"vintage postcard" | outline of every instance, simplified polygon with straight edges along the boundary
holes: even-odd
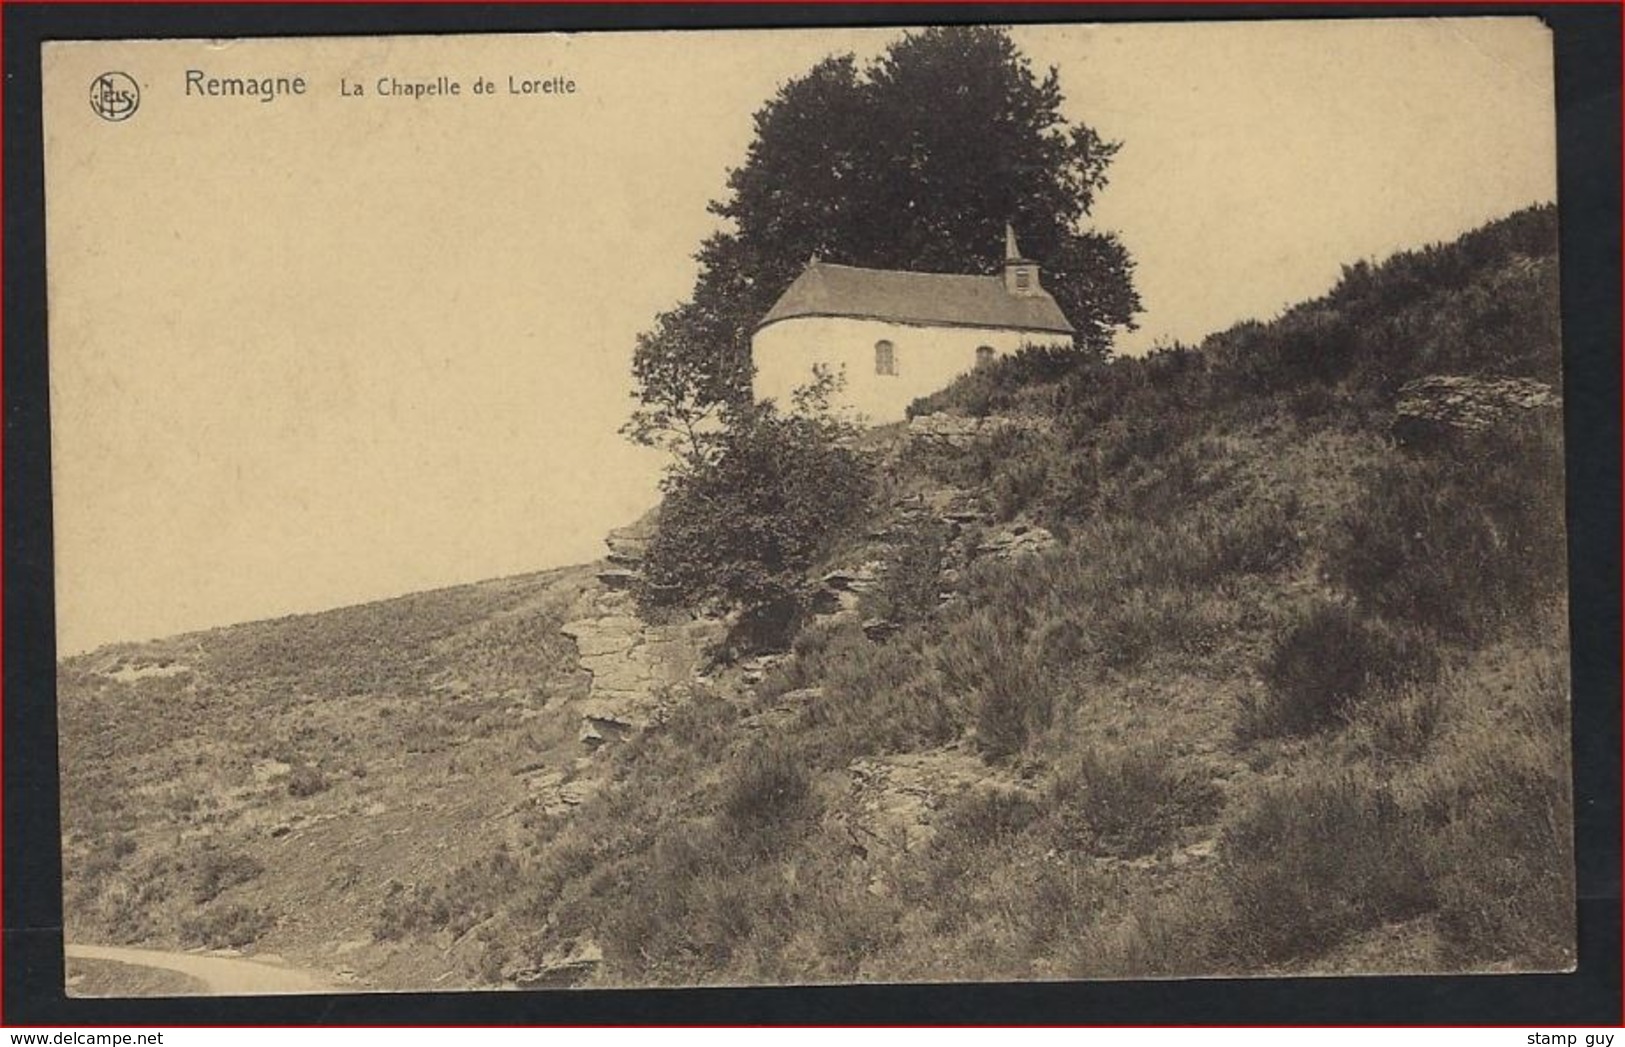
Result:
[[[1553,61],[1550,33],[1534,18],[1434,18],[46,43],[43,76],[65,941],[70,995],[109,996],[1570,970],[1575,960]]]

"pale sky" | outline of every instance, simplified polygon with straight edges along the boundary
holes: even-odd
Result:
[[[100,644],[327,607],[597,558],[603,534],[654,504],[660,459],[616,435],[628,409],[633,336],[693,286],[692,251],[716,222],[705,210],[751,141],[753,112],[783,83],[831,52],[879,53],[896,29],[59,45],[48,48],[45,72],[48,237],[59,648],[65,655]],[[1117,231],[1135,259],[1145,315],[1118,348],[1127,353],[1274,314],[1331,286],[1344,263],[1451,237],[1524,205],[1556,198],[1550,37],[1533,19],[1433,20],[1024,27],[1013,35],[1038,66],[1059,65],[1067,114],[1124,143],[1093,215],[1096,226]],[[186,97],[186,69],[216,77],[305,76],[308,93],[274,99]],[[143,92],[134,116],[109,124],[87,105],[89,84],[109,69],[130,73]],[[462,96],[415,100],[373,96],[379,78],[459,80]],[[507,79],[573,78],[575,95],[507,95]],[[341,97],[341,80],[364,85],[367,97]],[[470,93],[481,75],[498,87],[490,98]]]

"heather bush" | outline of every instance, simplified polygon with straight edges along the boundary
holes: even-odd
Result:
[[[991,759],[1007,758],[1021,751],[1030,737],[1048,727],[1054,711],[1054,669],[1038,665],[1028,658],[1018,622],[990,610],[977,612],[952,624],[935,658],[945,692],[967,701],[974,719],[977,744]]]
[[[1347,721],[1358,704],[1410,682],[1431,680],[1440,668],[1431,639],[1415,631],[1368,619],[1345,604],[1319,601],[1300,613],[1296,622],[1277,640],[1262,669],[1267,693],[1248,707],[1240,728],[1244,738],[1310,734]]]
[[[276,920],[266,908],[236,904],[208,908],[199,914],[182,918],[179,929],[181,940],[211,948],[240,948],[256,942],[275,926]]]
[[[1442,455],[1395,458],[1367,481],[1365,498],[1348,515],[1326,559],[1328,573],[1369,609],[1392,620],[1413,622],[1448,640],[1478,644],[1531,617],[1536,609],[1563,590],[1566,580],[1561,443],[1555,424],[1521,427],[1467,439]]]
[[[1217,387],[1231,401],[1284,395],[1289,413],[1302,419],[1326,416],[1339,399],[1362,407],[1370,420],[1377,420],[1404,381],[1429,373],[1475,373],[1534,377],[1556,384],[1560,359],[1555,206],[1543,205],[1520,211],[1450,243],[1401,252],[1376,265],[1361,261],[1345,267],[1340,282],[1323,297],[1296,305],[1270,324],[1248,321],[1208,337],[1203,344]]]
[[[385,896],[374,927],[374,936],[380,940],[445,929],[457,937],[494,915],[505,903],[522,875],[528,872],[505,845],[499,845],[491,854],[461,866],[443,884],[436,886],[417,885],[410,890],[392,882]]]
[[[1042,810],[1034,798],[1024,793],[1006,789],[979,789],[967,793],[945,812],[939,832],[942,847],[952,847],[956,841],[982,846],[1005,843],[1039,819]]]
[[[1425,831],[1417,816],[1402,809],[1391,788],[1353,769],[1326,768],[1266,790],[1223,830],[1220,845],[1220,877],[1231,899],[1235,918],[1230,930],[1237,954],[1246,961],[1271,963],[1324,953],[1350,936],[1388,922],[1413,917],[1434,907],[1436,900],[1423,858]]]
[[[936,520],[927,520],[909,529],[902,537],[897,556],[887,566],[877,586],[860,597],[860,608],[866,616],[877,617],[901,624],[922,620],[935,611],[940,603],[941,573],[945,565],[948,535],[946,527]]]
[[[319,767],[309,764],[301,763],[294,766],[288,777],[287,788],[290,795],[297,798],[309,797],[326,790],[329,786],[329,781]]]
[[[1069,977],[1081,979],[1159,978],[1208,975],[1217,970],[1233,970],[1239,959],[1230,941],[1232,919],[1229,898],[1218,884],[1206,877],[1181,881],[1153,890],[1113,890],[1108,904],[1098,907],[1075,933],[1059,940],[1060,968]]]
[[[1057,775],[1048,791],[1061,843],[1070,849],[1124,856],[1150,854],[1174,841],[1183,829],[1212,821],[1219,811],[1221,797],[1212,783],[1174,766],[1171,753],[1164,747],[1148,746],[1117,749],[1089,749]]]
[[[753,747],[742,760],[732,765],[722,787],[719,823],[747,849],[770,849],[786,840],[784,831],[814,817],[817,806],[808,769],[799,757],[782,746],[765,744]]]
[[[372,933],[376,941],[398,940],[413,935],[432,932],[443,928],[450,918],[450,908],[443,893],[433,886],[420,884],[407,886],[391,879],[374,917]]]
[[[801,721],[804,751],[821,766],[839,766],[856,757],[940,745],[959,736],[964,725],[963,698],[947,691],[933,660],[931,638],[919,627],[908,628],[884,644],[870,643],[856,627],[848,626],[835,633],[835,641],[811,663],[822,667],[817,680],[824,690],[821,699],[805,708]]]
[[[216,850],[206,850],[199,857],[193,875],[193,899],[200,904],[209,902],[231,887],[250,882],[260,876],[264,870],[263,864],[251,855],[240,852],[224,852]]]
[[[1036,387],[1048,387],[1075,373],[1091,371],[1104,363],[1101,354],[1085,349],[1039,345],[1024,345],[1009,355],[1000,357],[960,376],[945,389],[914,401],[907,409],[908,418],[942,412],[978,417],[1012,412],[1032,402],[1031,391]]]
[[[1438,897],[1440,927],[1451,959],[1466,966],[1519,962],[1554,971],[1572,964],[1575,926],[1573,803],[1568,769],[1569,703],[1566,653],[1561,647],[1532,649],[1521,643],[1493,649],[1450,680],[1429,761],[1417,767],[1413,775],[1425,824],[1420,837],[1426,866]]]

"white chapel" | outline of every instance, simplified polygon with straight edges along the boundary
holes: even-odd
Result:
[[[1021,256],[1013,230],[1007,227],[1003,274],[986,276],[871,269],[825,263],[814,257],[758,324],[752,339],[756,397],[790,408],[792,392],[814,380],[814,365],[821,365],[844,380],[832,406],[871,425],[902,420],[911,401],[941,389],[961,374],[1026,345],[1071,346],[1075,330],[1051,295],[1042,288],[1039,263]]]

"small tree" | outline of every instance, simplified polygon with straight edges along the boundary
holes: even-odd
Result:
[[[707,441],[706,453],[680,462],[667,477],[659,525],[644,562],[641,600],[646,608],[720,602],[780,634],[792,626],[804,602],[806,572],[828,548],[829,542],[862,513],[871,488],[871,471],[867,462],[843,440],[845,428],[820,413],[786,415],[767,403],[743,410]]]
[[[668,450],[680,461],[693,465],[710,454],[717,433],[735,411],[748,410],[752,366],[747,352],[716,352],[715,346],[730,336],[717,330],[720,321],[698,305],[687,304],[658,316],[653,330],[640,336],[632,368],[640,404],[622,431],[635,442]]]

